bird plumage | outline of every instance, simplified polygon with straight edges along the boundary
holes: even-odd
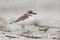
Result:
[[[24,15],[20,17],[15,21],[13,22],[17,22],[21,20],[22,21],[26,19],[27,17],[28,19],[28,14],[24,14]]]
[[[25,14],[20,17],[16,20],[10,23],[10,24],[14,23],[20,26],[22,26],[23,31],[24,29],[23,30],[24,26],[29,25],[33,22],[34,18],[33,15],[36,15],[36,13],[33,13],[32,10],[27,11],[27,14]]]

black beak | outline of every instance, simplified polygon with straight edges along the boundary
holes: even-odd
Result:
[[[38,14],[36,13],[32,13],[36,15]]]

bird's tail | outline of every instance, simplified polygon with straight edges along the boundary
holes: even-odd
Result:
[[[10,24],[15,23],[13,22],[15,21],[8,23]]]

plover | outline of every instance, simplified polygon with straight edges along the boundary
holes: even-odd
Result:
[[[26,13],[20,17],[16,20],[10,23],[10,24],[14,23],[20,26],[22,26],[22,31],[26,30],[25,29],[25,26],[28,25],[29,25],[33,22],[34,18],[33,15],[37,15],[37,13],[35,13],[31,10],[28,10],[27,13]],[[23,33],[24,33],[24,32],[23,31]]]

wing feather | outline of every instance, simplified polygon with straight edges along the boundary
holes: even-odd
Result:
[[[20,17],[15,21],[13,22],[19,22],[17,21],[26,20],[24,19],[28,18],[28,14],[24,14],[24,15]]]

